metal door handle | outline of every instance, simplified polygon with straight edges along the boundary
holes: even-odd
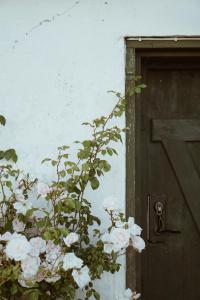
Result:
[[[180,234],[181,232],[180,230],[176,230],[168,228],[166,228],[165,220],[166,218],[166,200],[165,198],[165,202],[159,201],[159,200],[153,203],[151,203],[152,201],[151,196],[149,193],[147,196],[147,216],[146,214],[147,220],[146,219],[147,225],[147,241],[152,244],[161,243],[163,243],[163,241],[152,241],[151,238],[150,226],[151,220],[151,206],[152,204],[156,215],[156,222],[157,222],[154,228],[154,233],[159,236],[166,234]]]
[[[156,213],[157,221],[157,227],[156,225],[155,230],[156,234],[166,234],[164,233],[178,234],[182,232],[178,230],[176,230],[166,228],[165,227],[163,219],[164,209],[164,204],[162,203],[163,202],[157,201],[154,206],[154,207]]]
[[[164,242],[162,241],[152,241],[150,235],[150,215],[151,201],[151,197],[149,193],[147,196],[147,240],[149,244],[161,244]]]

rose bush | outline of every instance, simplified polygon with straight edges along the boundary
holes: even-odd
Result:
[[[89,186],[95,191],[99,186],[99,178],[106,172],[110,171],[111,167],[106,157],[118,154],[113,144],[122,140],[122,135],[125,129],[121,129],[116,126],[108,126],[109,121],[115,117],[120,117],[125,110],[126,100],[119,93],[115,93],[118,99],[117,103],[109,116],[96,119],[92,122],[83,123],[91,128],[92,132],[91,139],[76,142],[79,146],[76,155],[77,161],[70,161],[69,156],[69,146],[58,147],[58,155],[55,159],[45,158],[42,163],[49,162],[55,170],[55,179],[47,184],[32,178],[8,164],[1,164],[0,169],[0,187],[1,191],[0,210],[0,299],[18,299],[22,296],[32,300],[41,299],[74,299],[77,288],[84,289],[86,300],[93,296],[98,300],[100,296],[93,286],[93,281],[100,278],[104,271],[114,273],[121,269],[117,258],[126,252],[127,246],[140,253],[145,247],[144,240],[140,237],[142,229],[135,223],[134,218],[129,218],[127,222],[124,215],[119,208],[115,207],[115,201],[108,197],[103,205],[110,219],[110,225],[106,232],[101,232],[100,227],[101,222],[99,218],[93,215],[91,209],[91,203],[85,198],[85,189]],[[118,299],[137,299],[140,295],[127,290]],[[145,86],[139,85],[133,89],[137,91]],[[36,203],[43,203],[42,208]]]

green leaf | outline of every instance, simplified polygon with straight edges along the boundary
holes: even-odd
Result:
[[[47,224],[47,219],[45,218],[40,220],[37,222],[37,227],[39,228],[46,227],[47,226],[46,222]]]
[[[113,150],[111,148],[107,148],[107,152],[111,157],[113,154]]]
[[[74,199],[70,198],[68,198],[66,202],[67,202],[68,207],[71,209],[75,209],[76,207],[76,203]]]
[[[102,274],[104,270],[103,271],[103,266],[102,265],[98,265],[96,270],[97,270],[98,275],[101,275]]]
[[[9,189],[12,188],[12,182],[10,181],[6,181],[6,185]]]
[[[32,209],[28,209],[26,213],[26,217],[31,217],[33,213],[33,212],[39,210],[36,208],[30,208]]]
[[[60,228],[61,233],[62,231],[63,236],[67,236],[69,234],[69,230],[66,228]]]
[[[97,174],[99,177],[104,174],[103,173],[101,170],[97,169]]]
[[[11,289],[11,294],[14,295],[17,293],[18,289],[17,285],[13,282]]]
[[[41,163],[43,164],[44,163],[48,161],[52,161],[51,160],[50,158],[46,158],[44,159],[43,159]]]
[[[13,162],[16,162],[17,161],[17,157],[16,153],[14,149],[9,149],[5,151],[4,154],[4,158],[7,160],[13,160]]]
[[[47,241],[51,239],[51,233],[49,231],[45,231],[43,234],[43,238]]]
[[[135,87],[134,89],[136,94],[141,93],[141,90],[147,87],[146,86],[145,84],[141,84],[136,86]]]
[[[39,290],[35,289],[30,289],[32,290],[28,290],[24,292],[24,295],[28,295],[28,299],[31,300],[38,300],[39,299],[39,295],[41,295],[41,292]]]
[[[0,151],[0,160],[3,159],[4,159],[5,152],[4,151]]]
[[[96,216],[92,216],[93,221],[95,221],[99,226],[101,224],[101,220],[97,217]]]
[[[117,151],[113,148],[112,147],[113,154],[114,152],[117,156],[118,155]]]
[[[86,141],[82,141],[84,142],[82,143],[85,148],[89,148],[92,144],[92,141],[88,140],[84,140]]]
[[[98,292],[94,291],[93,293],[94,297],[96,300],[100,300],[100,294]]]
[[[70,148],[69,146],[65,145],[58,147],[58,150],[60,150],[64,151]]]
[[[52,165],[52,166],[56,166],[58,162],[59,161],[53,160],[51,161]]]
[[[66,172],[63,170],[61,171],[59,172],[61,173],[59,173],[62,178],[64,178],[66,176]]]
[[[91,186],[93,190],[94,190],[98,189],[99,185],[99,182],[97,178],[95,176],[91,181]]]
[[[111,165],[107,162],[105,162],[104,165],[103,169],[105,172],[109,172],[111,168]]]
[[[92,295],[92,290],[88,290],[86,293],[86,295],[89,299]]]
[[[6,120],[4,116],[0,115],[0,124],[4,126],[5,126],[6,122]]]
[[[106,155],[107,151],[106,150],[102,150],[101,153],[102,155]]]
[[[85,159],[89,157],[90,155],[90,148],[85,148],[85,150],[81,149],[77,154],[77,157],[80,159]]]
[[[88,163],[84,163],[82,166],[82,170],[84,171],[88,171],[90,168],[90,164]]]
[[[139,87],[144,89],[145,88],[148,86],[145,84],[140,84]]]

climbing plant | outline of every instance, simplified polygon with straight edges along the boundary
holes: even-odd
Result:
[[[66,145],[58,147],[58,155],[54,158],[45,158],[41,163],[49,163],[55,171],[55,178],[51,182],[45,183],[32,178],[29,174],[25,175],[22,171],[16,169],[11,165],[4,164],[0,165],[0,190],[1,194],[0,207],[0,299],[29,299],[33,300],[46,299],[66,299],[71,300],[75,298],[76,290],[81,288],[84,292],[84,299],[87,300],[91,297],[100,300],[100,295],[93,285],[94,280],[100,279],[104,272],[114,273],[120,270],[119,256],[124,255],[127,248],[140,252],[144,249],[145,244],[140,235],[142,230],[135,222],[133,217],[126,220],[124,213],[116,205],[116,199],[105,194],[105,200],[98,205],[103,205],[110,220],[108,229],[102,232],[100,227],[101,221],[98,216],[93,215],[90,202],[85,193],[88,188],[95,190],[99,188],[101,179],[105,173],[109,172],[111,168],[109,157],[117,154],[115,144],[122,141],[124,132],[128,129],[113,125],[115,118],[121,117],[125,110],[127,101],[121,94],[112,91],[117,98],[117,102],[110,114],[95,119],[91,122],[86,122],[82,125],[89,127],[91,131],[91,138],[81,141],[76,141],[77,149],[74,160],[70,159],[70,147]],[[125,299],[138,299],[139,295],[128,290],[118,296],[118,300]],[[16,160],[17,156],[13,149],[2,151],[1,158]],[[130,93],[138,93],[146,86],[142,84],[137,84]],[[0,120],[1,124],[5,126],[5,119],[1,115]]]
[[[15,150],[13,149],[10,149],[6,150],[0,150],[0,160],[4,159],[6,160],[10,160],[14,162],[18,161],[17,160],[17,155]],[[6,122],[6,118],[2,115],[0,115],[0,124],[3,126],[5,126]]]

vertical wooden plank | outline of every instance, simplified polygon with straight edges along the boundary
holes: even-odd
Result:
[[[127,48],[126,51],[126,97],[127,101],[126,116],[126,125],[129,129],[126,134],[126,213],[127,217],[135,215],[135,97],[128,95],[128,90],[132,87],[134,83],[135,67],[135,52],[134,48]],[[134,290],[136,285],[136,279],[135,258],[135,254],[131,251],[127,253],[126,260],[126,286]]]

